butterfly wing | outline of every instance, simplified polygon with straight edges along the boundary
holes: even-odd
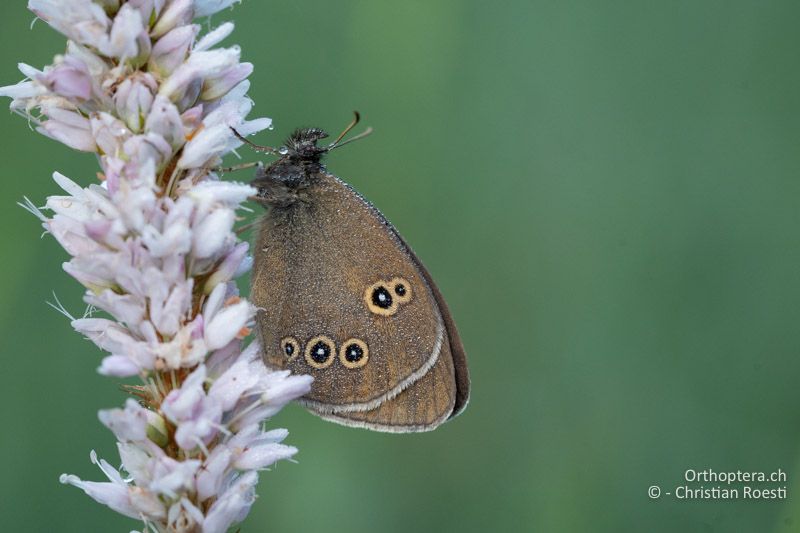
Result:
[[[436,301],[439,311],[443,318],[450,352],[453,364],[456,388],[453,408],[448,418],[452,418],[460,414],[466,407],[469,401],[470,389],[471,385],[465,350],[456,326],[443,295],[427,270],[411,248],[394,228],[392,228],[398,238],[403,244],[425,279]]]
[[[449,313],[443,315],[440,303],[441,297],[427,272],[384,217],[348,186],[330,174],[322,174],[300,200],[290,206],[270,209],[262,223],[252,281],[252,299],[259,308],[257,323],[267,365],[314,376],[312,390],[301,402],[314,412],[335,421],[381,430],[410,431],[435,427],[466,401],[463,393],[459,392],[454,366]],[[461,362],[464,352],[455,332]]]
[[[427,373],[396,396],[382,403],[372,410],[341,413],[316,411],[323,418],[344,425],[395,433],[426,431],[434,429],[453,415],[456,401],[453,360],[449,348],[449,344],[445,344],[437,361]]]

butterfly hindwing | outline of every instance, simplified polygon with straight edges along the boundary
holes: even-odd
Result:
[[[448,344],[445,344],[439,358],[430,371],[395,397],[384,402],[373,410],[338,413],[317,412],[322,418],[349,426],[388,432],[407,432],[432,430],[452,416],[456,400],[456,392],[453,362]]]

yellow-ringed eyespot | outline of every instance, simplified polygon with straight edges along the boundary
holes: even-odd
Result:
[[[305,359],[308,364],[314,368],[321,369],[326,368],[332,364],[335,358],[336,350],[335,343],[327,336],[321,335],[312,338],[307,343],[305,349]]]
[[[393,295],[391,290],[384,281],[379,281],[366,288],[364,296],[364,300],[369,310],[373,313],[385,316],[390,316],[396,313],[398,308],[398,304],[397,300]]]
[[[280,340],[280,350],[286,357],[290,361],[295,359],[300,352],[300,345],[299,341],[295,338],[291,336],[287,336]]]
[[[368,362],[369,356],[369,349],[367,344],[362,340],[355,338],[350,338],[341,345],[339,353],[339,361],[346,367],[352,369],[363,367]]]
[[[391,288],[393,295],[398,302],[399,303],[406,303],[410,301],[412,296],[412,290],[410,282],[404,278],[400,277],[395,277],[389,283],[389,287]]]

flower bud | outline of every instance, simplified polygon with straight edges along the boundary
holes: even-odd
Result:
[[[144,25],[141,14],[138,10],[126,4],[121,7],[114,20],[106,45],[101,48],[101,52],[110,57],[131,61],[135,65],[139,65],[150,53],[151,42]]]
[[[199,501],[204,501],[211,497],[219,494],[219,490],[225,475],[228,471],[232,456],[231,452],[225,445],[218,445],[205,462],[202,469],[198,473],[196,482]]]
[[[118,114],[125,122],[130,130],[137,133],[141,131],[145,118],[149,114],[154,98],[154,93],[157,87],[156,82],[150,74],[144,73],[139,75],[127,78],[119,85],[114,96],[114,103]]]
[[[37,16],[57,31],[77,42],[89,45],[95,48],[100,48],[107,42],[108,30],[111,22],[102,6],[95,2],[87,1],[70,1],[66,3],[62,0],[29,0],[28,7]]]
[[[179,66],[163,83],[159,92],[177,104],[181,110],[193,106],[199,94],[205,79],[222,76],[227,70],[239,63],[240,51],[238,47],[233,47],[226,49],[218,49],[193,52],[185,63]]]
[[[132,134],[123,122],[112,115],[108,113],[102,112],[90,119],[91,130],[97,146],[101,153],[115,155],[120,151],[122,144]]]
[[[184,127],[177,107],[165,97],[161,95],[157,95],[153,103],[145,124],[145,130],[159,135],[175,149],[179,148],[185,141]]]
[[[258,478],[257,473],[253,471],[248,471],[237,478],[231,485],[214,503],[208,510],[203,526],[203,531],[210,532],[223,532],[228,530],[231,525],[244,519],[255,499],[254,494],[254,488]]]
[[[169,441],[168,430],[164,418],[154,411],[147,410],[147,419],[146,434],[148,439],[162,448],[166,446]]]
[[[62,57],[60,62],[53,68],[37,78],[42,83],[52,92],[71,100],[83,101],[91,98],[92,88],[92,79],[86,65],[82,61],[72,56],[68,55]]]
[[[216,45],[230,35],[234,28],[234,24],[230,22],[225,22],[213,30],[202,37],[196,44],[193,49],[195,52],[200,51],[207,50]]]
[[[152,28],[150,33],[152,37],[157,38],[161,37],[171,30],[178,26],[189,24],[194,17],[194,11],[193,0],[173,0],[160,15],[154,26]]]
[[[78,113],[55,107],[43,106],[42,111],[49,119],[36,129],[41,133],[77,150],[89,152],[94,152],[97,148],[89,120]]]
[[[239,63],[229,68],[220,75],[216,77],[207,78],[204,83],[200,98],[204,100],[213,100],[222,97],[252,73],[254,66],[250,63]]]
[[[241,242],[234,247],[228,254],[214,273],[208,279],[204,287],[204,293],[209,294],[213,289],[217,285],[231,280],[239,271],[242,263],[247,256],[249,246],[247,242]]]
[[[130,441],[142,441],[146,436],[146,428],[148,421],[148,410],[139,405],[134,399],[127,398],[124,410],[119,408],[103,410],[98,412],[98,416],[101,422],[113,432],[118,439],[123,442]]]
[[[193,250],[196,257],[201,258],[208,258],[218,254],[225,245],[231,238],[231,232],[235,219],[234,210],[224,208],[220,208],[213,211],[207,216],[194,228],[193,243]]]
[[[253,311],[252,305],[244,299],[238,303],[224,308],[218,313],[213,318],[206,326],[205,331],[205,339],[207,345],[210,350],[221,348],[237,337],[242,328],[246,325]]]
[[[98,367],[97,372],[102,375],[122,378],[136,376],[141,370],[137,364],[126,356],[120,355],[109,355],[102,359],[100,367]]]
[[[179,168],[193,168],[202,167],[207,163],[218,157],[226,150],[229,141],[232,136],[230,128],[227,124],[223,123],[202,129],[185,145],[183,153],[178,162]]]
[[[160,38],[152,48],[152,53],[149,60],[149,69],[162,75],[167,76],[178,68],[186,59],[196,36],[200,29],[199,25],[185,25],[173,29]]]

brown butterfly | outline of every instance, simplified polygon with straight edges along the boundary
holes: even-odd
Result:
[[[369,134],[371,130],[340,143],[359,120],[358,112],[355,119],[333,143],[321,147],[316,144],[329,135],[317,128],[297,129],[279,149],[254,145],[239,137],[257,150],[281,156],[266,168],[260,168],[252,183],[258,190],[257,201],[269,211],[262,217],[256,242],[250,296],[259,310],[255,319],[267,366],[314,376],[312,390],[299,402],[321,418],[346,425],[388,432],[430,431],[462,411],[468,400],[470,383],[464,349],[444,298],[417,256],[380,212],[351,187],[327,171],[321,160],[328,151]]]

